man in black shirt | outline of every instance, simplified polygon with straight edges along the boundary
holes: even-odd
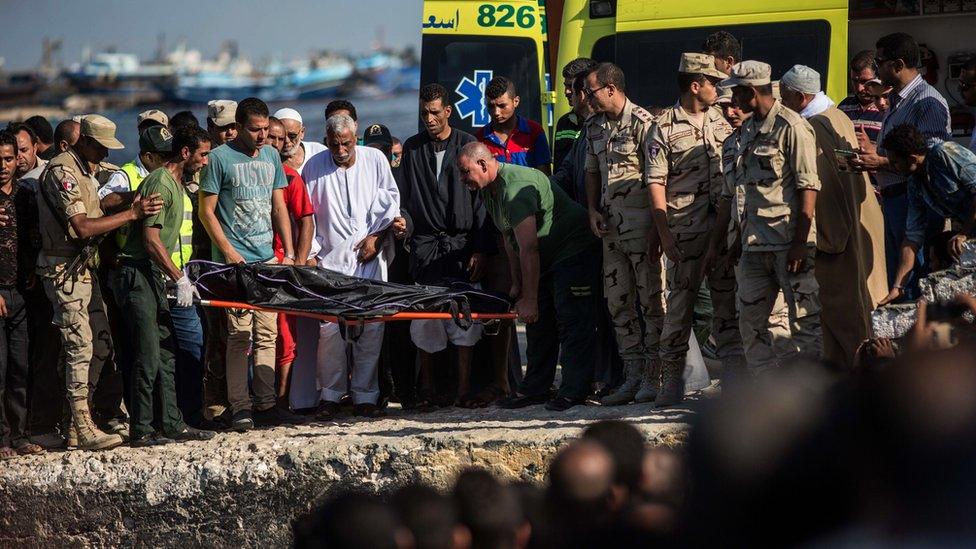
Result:
[[[0,460],[16,456],[44,452],[43,448],[29,441],[27,430],[28,350],[26,309],[22,291],[26,282],[26,274],[32,271],[24,260],[21,224],[24,212],[23,196],[15,176],[17,168],[17,140],[14,134],[7,130],[0,132],[0,207],[7,216],[4,226],[0,228]]]
[[[582,128],[585,121],[577,112],[575,105],[576,100],[572,88],[573,82],[579,74],[586,75],[598,64],[590,58],[577,58],[570,62],[563,68],[562,75],[564,79],[564,92],[572,110],[560,117],[557,121],[553,143],[553,169],[557,170],[571,150]]]

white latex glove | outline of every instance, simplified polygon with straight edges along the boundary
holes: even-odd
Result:
[[[194,297],[198,299],[200,298],[198,291],[186,275],[185,275],[177,281],[177,290],[176,303],[178,307],[188,307],[192,306]]]

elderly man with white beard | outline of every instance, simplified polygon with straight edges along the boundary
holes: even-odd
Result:
[[[321,249],[317,256],[319,267],[358,277],[385,281],[393,249],[388,229],[399,215],[400,196],[391,171],[389,161],[380,150],[357,145],[357,124],[348,116],[340,114],[328,118],[326,125],[326,143],[328,150],[316,155],[307,162],[302,172],[316,217],[316,239]],[[320,391],[317,417],[321,420],[333,419],[339,411],[339,400],[347,391],[347,350],[352,352],[351,390],[356,414],[365,418],[384,414],[376,405],[379,394],[377,368],[383,333],[383,323],[365,325],[356,341],[345,341],[337,324],[324,322],[320,325],[317,355],[317,385]]]
[[[305,133],[302,116],[293,108],[281,108],[274,113],[274,118],[280,120],[285,130],[285,145],[281,153],[284,164],[300,173],[311,158],[326,149],[323,144],[311,141],[304,141]]]

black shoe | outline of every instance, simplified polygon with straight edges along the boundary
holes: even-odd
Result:
[[[297,425],[305,423],[304,419],[296,415],[289,411],[276,406],[266,410],[256,411],[254,414],[254,425],[262,427],[269,427],[283,425]]]
[[[251,411],[247,410],[241,410],[241,411],[234,413],[231,420],[231,427],[234,431],[241,432],[245,432],[254,428],[254,420],[253,422]]]
[[[383,417],[387,415],[384,409],[370,403],[362,403],[355,405],[354,411],[356,415],[360,417],[373,418]]]
[[[183,431],[175,435],[173,439],[179,442],[192,441],[202,441],[209,440],[215,437],[216,433],[214,431],[197,429],[187,425]]]
[[[331,421],[337,418],[341,409],[341,405],[337,402],[325,401],[321,401],[315,412],[315,421]]]
[[[546,403],[549,398],[549,394],[531,395],[520,395],[516,395],[511,397],[507,397],[498,401],[498,407],[506,409],[517,409],[533,405]]]
[[[573,399],[566,397],[556,397],[546,403],[545,409],[551,411],[556,411],[560,412],[565,411],[577,405],[581,405],[585,403],[585,399]]]
[[[224,412],[210,420],[204,418],[200,423],[200,427],[203,429],[215,431],[224,431],[230,429],[232,426],[232,414],[230,410],[226,408]]]
[[[175,440],[156,433],[151,433],[132,439],[130,442],[130,446],[135,448],[155,446],[168,444],[176,442]]]

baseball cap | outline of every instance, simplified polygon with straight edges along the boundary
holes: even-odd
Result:
[[[694,74],[700,74],[719,79],[723,79],[727,76],[715,69],[714,62],[714,56],[708,54],[698,53],[682,53],[678,70],[681,73]]]
[[[156,126],[155,125],[147,128],[140,133],[139,140],[139,148],[141,152],[167,153],[172,152],[172,146],[173,138],[172,134],[166,126]]]
[[[89,137],[93,139],[104,146],[109,149],[123,149],[124,145],[116,138],[116,124],[107,118],[97,114],[89,114],[81,117],[80,122],[80,135]]]
[[[212,100],[208,102],[207,118],[216,126],[221,127],[226,126],[235,122],[235,118],[237,102],[232,100]]]
[[[732,75],[718,84],[723,87],[748,86],[759,86],[771,84],[771,66],[760,61],[746,60],[733,67]]]
[[[141,126],[145,122],[150,121],[155,122],[163,126],[168,126],[169,122],[168,116],[160,110],[156,109],[151,109],[142,112],[138,115],[137,126]]]
[[[780,82],[781,87],[786,87],[805,94],[818,94],[821,90],[821,80],[819,72],[809,67],[802,65],[795,65],[781,77]]]
[[[363,136],[363,145],[368,146],[375,143],[392,146],[392,135],[386,126],[379,124],[374,124],[367,127]]]
[[[281,120],[292,120],[296,121],[300,124],[303,124],[303,120],[300,114],[297,110],[290,108],[280,108],[273,114],[274,118]]]

